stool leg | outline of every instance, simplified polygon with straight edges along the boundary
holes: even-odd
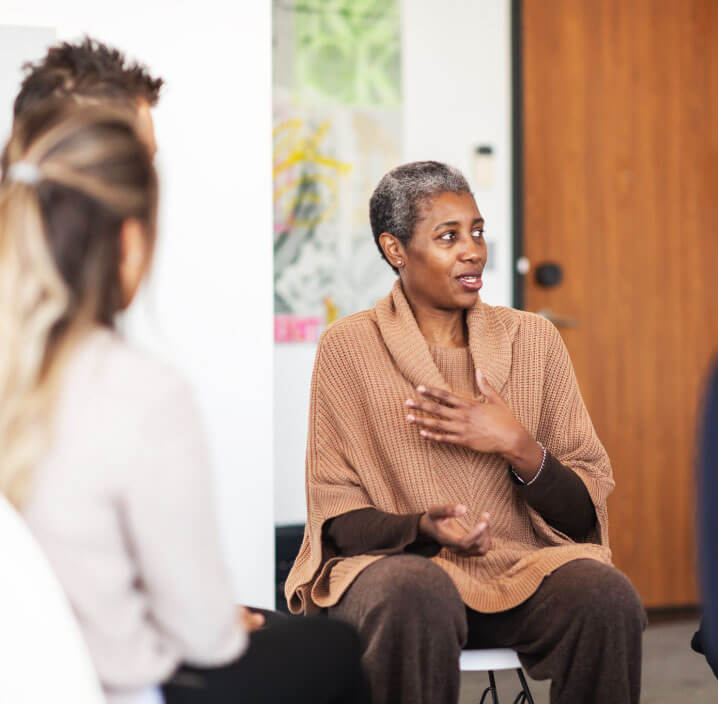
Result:
[[[481,698],[479,704],[484,704],[485,701],[488,694],[491,693],[491,698],[492,704],[499,704],[498,693],[496,687],[495,679],[493,671],[489,670],[488,672],[490,685],[483,693]]]
[[[527,683],[523,673],[522,669],[516,669],[522,688],[522,692],[519,693],[514,701],[514,704],[535,704],[531,694]]]

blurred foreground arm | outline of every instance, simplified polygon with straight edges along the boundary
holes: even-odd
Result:
[[[176,378],[157,398],[155,405],[141,422],[144,440],[137,452],[131,473],[132,483],[127,490],[124,508],[128,525],[128,535],[140,569],[139,579],[147,592],[151,607],[150,617],[177,642],[185,662],[197,665],[217,665],[230,661],[239,655],[246,642],[246,631],[237,613],[226,569],[222,559],[211,491],[211,473],[199,415],[189,389]]]

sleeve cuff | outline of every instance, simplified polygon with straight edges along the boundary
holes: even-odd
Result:
[[[548,451],[543,469],[530,483],[523,483],[515,473],[509,472],[511,479],[517,486],[517,490],[524,500],[550,524],[576,541],[583,541],[595,524],[596,520],[595,509],[585,484],[573,470],[563,464]]]
[[[417,554],[426,557],[432,557],[438,554],[441,549],[441,545],[434,540],[424,535],[419,532],[419,524],[422,514],[415,515],[414,540],[406,546],[405,551],[412,554]]]
[[[331,541],[338,554],[347,557],[360,554],[397,554],[405,551],[426,556],[433,556],[439,552],[440,546],[419,533],[419,522],[422,514],[393,514],[372,508],[365,508],[346,513],[332,519],[325,524],[323,537]]]

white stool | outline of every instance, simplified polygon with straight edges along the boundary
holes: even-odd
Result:
[[[487,671],[489,678],[489,686],[482,694],[479,704],[484,704],[490,693],[492,704],[499,704],[498,695],[495,682],[494,671],[499,670],[516,670],[521,684],[522,690],[514,700],[514,704],[535,704],[524,676],[518,656],[514,650],[507,648],[503,649],[463,650],[460,657],[460,668],[461,672],[480,671]]]

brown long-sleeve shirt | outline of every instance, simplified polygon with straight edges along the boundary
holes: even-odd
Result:
[[[342,514],[327,522],[324,527],[324,537],[331,541],[338,554],[347,557],[362,554],[393,554],[401,552],[410,552],[430,557],[438,554],[441,548],[439,544],[419,532],[419,521],[422,514],[397,515],[372,508],[364,508]],[[583,541],[595,525],[596,517],[595,510],[584,484],[572,470],[547,453],[545,465],[538,478],[532,484],[522,485],[514,479],[523,498],[551,525],[577,542]]]

